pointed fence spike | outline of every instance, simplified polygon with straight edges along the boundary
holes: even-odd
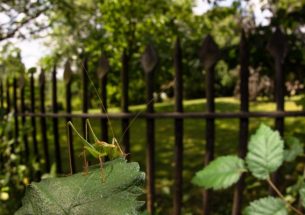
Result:
[[[272,35],[269,41],[267,46],[267,50],[269,51],[273,58],[278,59],[282,64],[288,52],[288,44],[284,34],[281,30],[280,28],[277,28],[275,32]]]
[[[31,67],[28,71],[29,74],[33,74],[36,73],[37,69],[35,67]]]
[[[147,45],[144,53],[141,58],[141,63],[143,68],[146,73],[149,73],[153,71],[157,64],[158,60],[157,54],[152,44],[148,44],[150,45]]]
[[[65,64],[64,67],[64,75],[63,73],[64,80],[66,84],[70,82],[72,77],[72,73],[70,60],[68,59]]]
[[[207,35],[203,41],[200,49],[199,52],[200,59],[203,65],[205,70],[207,70],[213,66],[219,59],[220,57],[220,53],[219,49],[217,45],[213,39],[210,35]]]
[[[24,74],[21,74],[19,77],[18,81],[18,85],[20,89],[23,89],[25,85],[25,79]]]
[[[42,69],[40,74],[39,77],[39,82],[40,86],[44,84],[45,82],[45,73],[43,69]]]
[[[98,62],[97,75],[99,79],[103,78],[108,72],[110,67],[108,59],[106,57],[102,56],[102,58],[101,56]]]

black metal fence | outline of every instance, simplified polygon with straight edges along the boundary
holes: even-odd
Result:
[[[270,112],[249,112],[249,95],[248,91],[249,67],[248,41],[243,31],[240,42],[240,112],[227,112],[223,113],[215,112],[214,81],[214,67],[220,57],[220,52],[212,37],[207,36],[204,40],[200,49],[200,58],[205,71],[207,110],[203,112],[184,112],[182,103],[183,99],[183,83],[182,76],[183,72],[182,57],[183,59],[179,38],[176,42],[174,55],[175,83],[174,91],[175,99],[175,112],[154,112],[153,94],[154,90],[154,72],[156,68],[157,56],[152,46],[148,45],[141,59],[142,66],[145,72],[146,84],[146,93],[147,110],[140,117],[146,119],[147,128],[146,133],[146,170],[147,176],[146,203],[148,212],[153,214],[155,210],[155,124],[155,120],[161,118],[173,119],[175,123],[174,168],[174,178],[173,215],[181,214],[183,192],[182,188],[183,182],[182,172],[183,168],[183,125],[184,119],[193,118],[206,120],[206,139],[204,164],[208,164],[214,158],[215,126],[215,119],[236,118],[240,120],[238,153],[243,158],[246,152],[249,133],[249,118],[267,117],[275,119],[275,127],[283,135],[285,117],[305,117],[305,111],[284,111],[284,79],[283,64],[287,49],[285,38],[282,32],[278,28],[269,41],[268,48],[275,61],[275,91],[276,111]],[[101,98],[104,106],[99,114],[88,113],[88,78],[86,73],[88,65],[88,59],[83,60],[82,77],[82,113],[71,113],[71,69],[68,62],[65,66],[64,76],[65,86],[66,109],[64,113],[58,111],[57,91],[56,68],[53,69],[51,82],[52,86],[52,112],[46,112],[45,97],[45,74],[42,70],[39,79],[39,105],[40,111],[36,113],[35,89],[35,81],[33,72],[30,77],[30,111],[25,111],[25,86],[22,76],[17,85],[17,78],[13,79],[13,99],[10,98],[10,84],[8,80],[5,84],[1,82],[0,89],[1,107],[5,107],[9,113],[13,108],[15,120],[15,137],[19,136],[19,122],[24,125],[28,116],[31,120],[32,136],[30,143],[25,133],[22,139],[25,149],[25,157],[29,156],[29,145],[31,145],[37,158],[42,156],[45,160],[45,170],[50,171],[50,160],[48,148],[49,141],[46,132],[46,118],[51,118],[53,126],[53,141],[55,152],[55,159],[58,172],[63,172],[61,154],[59,141],[58,120],[62,118],[68,121],[74,118],[82,118],[82,129],[85,134],[85,118],[95,118],[100,119],[102,140],[108,140],[108,119],[120,119],[123,132],[128,126],[131,120],[136,114],[129,112],[128,91],[128,58],[125,52],[122,58],[122,65],[121,78],[122,86],[121,113],[112,113],[106,114],[107,108],[106,96],[107,72],[109,67],[107,59],[100,58],[97,77],[100,82]],[[243,197],[242,192],[245,185],[243,176],[235,187],[233,200],[232,215],[240,215]],[[203,193],[203,214],[211,214],[210,202],[210,191],[206,189]],[[42,132],[43,154],[39,154],[37,138],[37,129],[36,120],[37,116],[40,120],[40,124]],[[122,140],[126,153],[130,153],[129,131],[127,131]],[[75,163],[73,145],[74,140],[70,139],[69,145],[73,171],[75,171]],[[276,183],[278,177],[276,173],[273,179]],[[21,104],[16,103],[18,97]]]

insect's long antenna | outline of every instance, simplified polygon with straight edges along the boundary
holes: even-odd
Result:
[[[139,111],[141,112],[138,112],[128,125],[124,130],[124,131],[121,136],[119,140],[119,143],[121,143],[121,141],[124,136],[128,130],[139,116],[145,112],[143,111]],[[152,98],[147,104],[147,105],[153,102],[154,100],[154,98]]]
[[[115,134],[109,117],[107,113],[107,111],[105,107],[98,91],[89,75],[89,74],[86,68],[82,62],[81,61],[81,65],[87,76],[90,83],[94,89],[95,93],[97,96],[101,105],[102,110],[105,112],[107,120],[109,124],[113,139],[115,136]]]

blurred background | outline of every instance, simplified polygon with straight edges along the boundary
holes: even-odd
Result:
[[[1,0],[0,5],[0,81],[10,80],[2,86],[10,86],[12,79],[23,75],[25,84],[30,84],[29,74],[33,72],[32,66],[37,68],[33,78],[38,81],[40,69],[44,69],[46,79],[50,80],[55,66],[57,68],[58,112],[66,110],[65,97],[64,65],[69,60],[74,77],[71,85],[72,99],[72,111],[76,113],[82,110],[80,78],[84,58],[88,59],[87,74],[93,82],[89,87],[89,113],[100,113],[100,99],[96,92],[100,90],[100,84],[95,75],[101,55],[109,59],[109,71],[107,75],[107,102],[110,112],[119,112],[122,95],[122,82],[120,76],[123,52],[128,60],[129,82],[128,90],[130,111],[137,112],[145,110],[145,79],[140,60],[147,44],[152,44],[158,57],[158,63],[155,71],[154,92],[156,112],[174,111],[174,75],[173,60],[175,40],[180,38],[183,55],[183,95],[185,112],[206,110],[206,88],[204,79],[206,72],[202,67],[199,56],[199,50],[203,40],[207,35],[211,35],[220,50],[220,58],[215,67],[215,80],[216,112],[235,112],[239,110],[240,84],[240,44],[241,32],[244,31],[249,43],[249,91],[250,111],[273,111],[276,107],[274,100],[274,59],[266,48],[269,40],[278,27],[284,34],[288,47],[283,67],[285,82],[285,110],[302,110],[305,105],[304,88],[305,48],[305,0],[251,0],[245,1],[221,0],[72,0]],[[20,199],[31,178],[30,169],[41,170],[46,162],[42,159],[38,161],[33,154],[29,155],[31,162],[25,165],[20,155],[10,152],[13,123],[12,117],[6,117],[2,122],[1,135],[3,144],[1,149],[5,156],[9,157],[9,163],[2,162],[0,173],[0,214],[10,214],[20,206]],[[189,184],[194,172],[203,167],[205,136],[205,122],[192,119],[185,120],[184,153],[184,179],[183,214],[201,214],[201,190]],[[156,122],[156,166],[157,212],[161,214],[170,214],[174,179],[172,174],[173,160],[174,130],[172,120],[163,119]],[[223,154],[236,153],[238,138],[238,119],[233,119],[216,120],[216,155]],[[145,131],[145,121],[138,118],[130,128],[132,161],[138,161],[145,171],[145,141],[142,135]],[[293,134],[304,140],[305,136],[302,130],[305,124],[301,118],[290,118],[285,121],[285,134]],[[65,119],[59,119],[59,130],[63,161],[63,172],[68,172]],[[213,205],[218,205],[213,214],[228,214],[232,203],[223,201],[223,195],[232,199],[232,190],[216,197]],[[257,192],[253,189],[264,186],[249,179],[246,191],[246,199],[259,195],[263,195],[265,191]],[[52,85],[46,83],[46,112],[52,110]],[[251,132],[262,122],[273,126],[272,119],[250,119]],[[119,120],[113,120],[112,125],[118,137],[121,128]],[[48,139],[52,139],[52,121],[47,119]],[[43,137],[38,127],[37,137],[42,154]],[[75,138],[75,154],[81,153],[81,142]],[[51,163],[54,162],[54,145],[49,143]],[[22,128],[22,133],[31,132],[33,128],[29,125]],[[100,132],[98,121],[93,119],[95,131]],[[75,126],[81,129],[81,120],[74,120]],[[7,115],[8,104],[2,104],[1,107]],[[25,95],[30,98],[30,88],[25,87]],[[26,110],[30,110],[30,101],[26,100],[25,105]],[[78,165],[77,169],[81,171],[81,161],[77,161]],[[9,96],[3,94],[1,98],[7,100]],[[25,150],[22,146],[16,152]],[[38,95],[39,89],[37,85],[35,89]]]

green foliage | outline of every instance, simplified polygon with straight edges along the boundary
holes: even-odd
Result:
[[[256,178],[266,180],[272,188],[281,198],[267,197],[251,202],[249,206],[244,211],[245,215],[288,215],[288,209],[292,210],[298,214],[303,214],[295,208],[291,204],[294,200],[288,202],[283,195],[270,179],[270,174],[277,170],[282,165],[285,153],[286,161],[293,161],[298,156],[303,154],[302,146],[298,138],[290,137],[286,139],[288,149],[284,151],[284,144],[278,132],[273,130],[262,123],[254,135],[251,136],[248,146],[248,151],[245,160],[246,160],[247,168]],[[222,156],[213,161],[201,171],[197,172],[195,177],[192,179],[194,184],[207,188],[212,188],[216,190],[222,188],[226,188],[238,181],[239,177],[246,168],[243,160],[235,156]],[[304,176],[301,176],[296,185],[292,186],[288,190],[288,192],[293,193],[296,189],[300,196],[302,204],[305,206]]]
[[[244,161],[236,156],[223,156],[225,157],[220,157],[214,160],[206,167],[202,170],[196,173],[195,177],[192,179],[192,183],[199,186],[207,188],[212,188],[216,190],[219,189],[223,189],[227,188],[238,181],[241,175],[245,170]]]
[[[19,48],[15,47],[13,43],[7,42],[9,43],[4,44],[0,50],[0,77],[6,76],[10,77],[17,76],[24,73],[25,71],[25,67],[22,61],[21,56],[21,51]]]
[[[124,159],[117,159],[105,163],[103,171],[106,179],[103,183],[101,177],[101,169],[97,166],[91,167],[87,176],[79,173],[66,177],[45,179],[38,183],[34,182],[27,187],[26,193],[22,202],[23,206],[15,213],[16,215],[27,214],[78,214],[103,214],[107,215],[128,214],[138,214],[138,209],[144,204],[136,198],[143,193],[142,189],[138,187],[143,185],[145,176],[144,173],[139,171],[139,165],[136,163],[129,163]]]
[[[0,215],[10,215],[17,210],[20,206],[21,202],[21,198],[24,193],[26,187],[30,182],[33,176],[39,171],[41,171],[43,160],[39,160],[33,157],[28,155],[28,160],[25,159],[25,148],[21,137],[27,134],[30,130],[26,127],[19,127],[19,137],[14,137],[14,118],[12,113],[6,114],[4,110],[0,108],[0,153],[1,157],[0,168]],[[46,173],[43,177],[47,177]]]
[[[278,169],[281,165],[283,161],[284,149],[284,144],[278,132],[277,131],[273,131],[268,127],[266,125],[262,124],[254,135],[252,135],[248,146],[248,152],[246,158],[246,162],[249,169],[254,176],[260,179],[268,179],[270,174]]]
[[[285,206],[285,204],[281,199],[272,197],[267,197],[252,202],[251,201],[250,206],[247,207],[244,212],[245,215],[288,215],[288,212]]]
[[[17,201],[18,197],[24,192],[25,187],[29,182],[29,168],[25,164],[22,159],[21,153],[23,153],[23,149],[21,145],[16,145],[12,135],[13,130],[13,123],[14,123],[12,114],[6,115],[2,115],[0,112],[0,150],[1,158],[4,161],[0,163],[0,214],[10,214],[17,209],[19,205]],[[14,147],[14,152],[13,149],[13,145]]]
[[[285,161],[290,162],[294,161],[297,157],[303,154],[303,147],[299,139],[298,139],[294,137],[289,137],[285,139],[285,142],[288,147],[288,149],[285,149],[284,152],[284,157]]]
[[[193,0],[154,0],[148,1],[140,0],[136,1],[128,0],[115,1],[111,0],[100,1],[96,0],[80,1],[82,0],[73,1],[64,0],[54,3],[54,10],[47,14],[52,24],[50,29],[52,40],[50,40],[52,53],[40,61],[44,68],[50,68],[55,61],[59,65],[69,57],[75,60],[83,57],[84,53],[90,57],[89,74],[96,78],[96,71],[97,62],[102,50],[104,55],[109,58],[110,68],[108,75],[108,84],[116,87],[107,92],[108,98],[112,104],[118,103],[121,91],[119,73],[122,68],[121,59],[123,51],[125,49],[129,60],[129,94],[131,103],[141,103],[144,99],[144,94],[139,93],[145,89],[145,83],[143,77],[143,70],[139,62],[141,56],[146,45],[152,43],[157,51],[159,63],[155,77],[155,91],[159,93],[170,83],[174,80],[173,62],[172,58],[176,37],[180,36],[183,53],[184,74],[187,79],[184,85],[184,95],[188,98],[202,97],[203,81],[197,81],[203,79],[197,51],[204,36],[209,33],[213,35],[222,49],[226,44],[235,49],[240,37],[236,32],[238,25],[236,21],[237,11],[235,7],[216,8],[201,16],[196,15],[191,11],[194,4]],[[232,92],[232,86],[235,82],[228,72],[229,68],[225,64],[219,69],[221,74],[227,74],[224,81],[221,75],[216,84],[230,90],[221,90],[221,92]],[[76,68],[82,68],[81,63],[77,62]],[[232,51],[233,55],[229,58],[236,58],[236,53]],[[97,87],[98,79],[92,78]],[[235,68],[234,64],[230,69]]]

